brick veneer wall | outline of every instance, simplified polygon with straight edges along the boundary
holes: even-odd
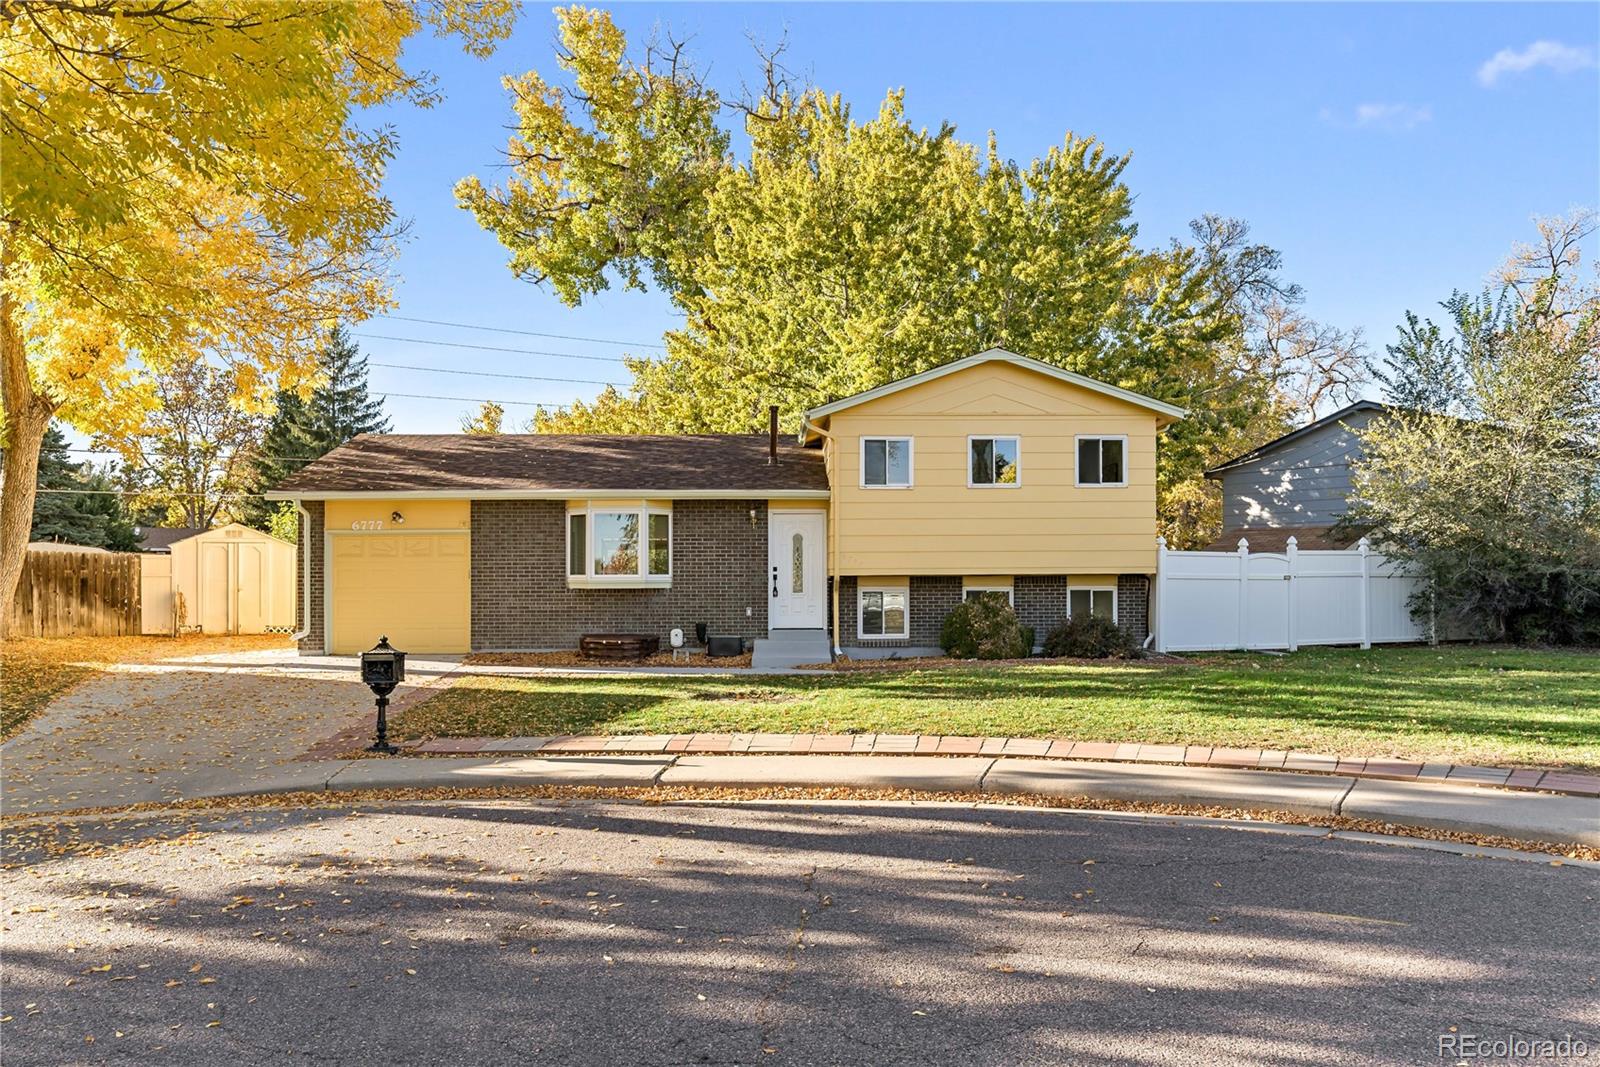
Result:
[[[558,501],[473,501],[472,506],[472,646],[476,651],[573,648],[585,633],[634,632],[657,634],[666,648],[670,628],[682,626],[692,643],[694,624],[706,621],[712,634],[741,636],[749,640],[766,635],[768,591],[764,580],[767,561],[767,508],[764,501],[676,501],[673,508],[672,585],[665,589],[568,589],[565,568],[565,503]]]
[[[906,639],[860,639],[857,633],[857,593],[862,584],[870,585],[871,578],[840,577],[840,647],[881,648],[938,647],[943,619],[962,599],[962,579],[958,577],[914,576],[910,578],[910,636]],[[1042,643],[1048,631],[1068,617],[1068,581],[1065,575],[1022,575],[1014,578],[1013,601],[1020,622],[1035,629],[1035,643]],[[1148,583],[1143,575],[1118,576],[1118,623],[1141,641],[1148,635]]]
[[[1033,627],[1035,644],[1041,646],[1048,633],[1066,618],[1068,607],[1068,581],[1064,575],[1024,575],[1013,578],[1013,607],[1022,625]]]
[[[298,651],[303,654],[323,654],[325,633],[324,618],[325,558],[324,554],[325,506],[323,501],[303,501],[303,506],[310,516],[309,522],[302,517],[297,537],[296,584],[295,598],[296,630],[310,629],[306,636],[298,642]],[[311,586],[309,628],[304,617],[306,559],[309,563]]]
[[[1133,574],[1118,575],[1117,586],[1118,624],[1141,642],[1149,635],[1148,619],[1150,580],[1143,575]]]

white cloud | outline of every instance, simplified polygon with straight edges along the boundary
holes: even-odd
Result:
[[[1484,87],[1494,87],[1503,75],[1521,73],[1540,67],[1547,67],[1559,73],[1567,73],[1595,66],[1596,60],[1592,50],[1586,47],[1570,46],[1554,40],[1538,40],[1521,50],[1503,49],[1481,65],[1477,72],[1477,79]]]
[[[1395,130],[1407,130],[1432,120],[1431,106],[1425,105],[1419,106],[1401,103],[1365,103],[1359,105],[1348,115],[1326,108],[1321,109],[1320,116],[1323,121],[1335,126]]]

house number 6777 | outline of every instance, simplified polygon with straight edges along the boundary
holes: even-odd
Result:
[[[369,520],[356,520],[351,523],[351,529],[354,531],[364,531],[381,530],[383,527],[383,520],[371,519]]]

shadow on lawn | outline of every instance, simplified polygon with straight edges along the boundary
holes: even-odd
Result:
[[[791,807],[717,809],[464,802],[367,807],[360,814],[278,813],[64,829],[114,844],[127,835],[179,839],[91,860],[48,858],[44,841],[6,856],[29,874],[7,953],[8,997],[45,1011],[7,1029],[8,1051],[29,1063],[82,1060],[85,1035],[136,1058],[158,1045],[183,1062],[261,1062],[298,1052],[336,1061],[577,1062],[683,1062],[1149,1062],[1162,1058],[1257,1063],[1376,1062],[1432,1058],[1436,1034],[1471,1019],[1515,1020],[1509,1031],[1543,1036],[1592,1031],[1585,949],[1503,920],[1507,899],[1538,900],[1546,929],[1583,929],[1581,894],[1554,890],[1581,872],[1497,863],[1492,893],[1463,878],[1463,859],[1411,850],[1152,824],[1131,826],[1039,813],[833,806],[808,819]]]

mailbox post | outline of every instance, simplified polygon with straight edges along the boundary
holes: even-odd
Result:
[[[386,713],[390,695],[404,678],[406,653],[392,648],[385,634],[374,648],[361,654],[361,679],[375,693],[377,710],[376,740],[367,750],[387,754],[395,754],[400,750],[388,742]]]

